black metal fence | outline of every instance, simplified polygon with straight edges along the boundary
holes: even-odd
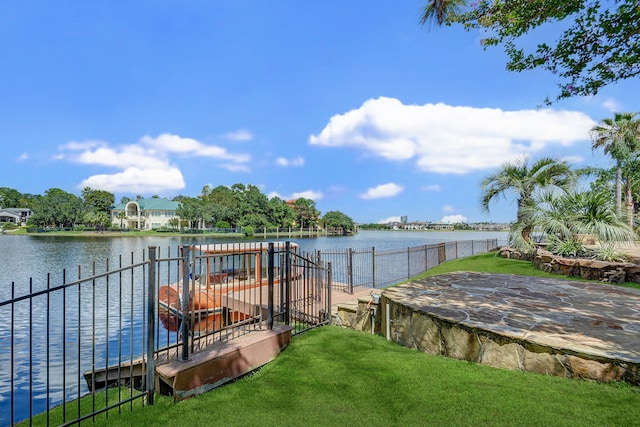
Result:
[[[470,256],[491,251],[499,248],[497,239],[457,241],[424,245],[398,250],[377,251],[375,247],[360,249],[351,248],[316,252],[316,258],[318,262],[331,262],[332,267],[333,289],[352,293],[358,289],[370,287],[377,288],[383,288],[412,278],[446,261]]]
[[[275,322],[293,325],[293,334],[330,322],[330,269],[304,257],[288,244],[249,244],[209,245],[209,253],[197,245],[163,251],[153,246],[127,258],[119,257],[115,266],[107,259],[102,267],[94,264],[90,270],[63,271],[60,284],[49,274],[45,283],[29,283],[28,289],[20,294],[18,290],[24,288],[13,282],[11,298],[0,302],[0,315],[5,321],[0,330],[0,425],[12,424],[39,414],[47,425],[67,425],[153,402],[155,365],[177,359],[186,360],[194,353],[223,339],[228,340],[256,329],[272,327]],[[51,411],[57,405],[61,410]]]
[[[496,239],[434,244],[392,251],[350,249],[302,254],[290,243],[259,243],[189,246],[163,250],[153,247],[94,266],[88,271],[79,268],[54,276],[48,273],[46,283],[11,284],[11,298],[0,303],[0,425],[12,424],[39,414],[47,425],[70,425],[99,416],[106,417],[114,411],[130,410],[137,405],[153,404],[155,365],[179,358],[184,361],[203,347],[279,323],[293,325],[293,334],[331,322],[331,290],[351,293],[362,287],[383,287],[406,280],[445,261],[489,251],[497,247]],[[52,411],[58,405],[62,410]]]

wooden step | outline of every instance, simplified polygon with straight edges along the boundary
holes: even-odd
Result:
[[[233,380],[262,366],[272,360],[290,344],[292,327],[285,325],[274,325],[272,330],[265,329],[255,330],[227,342],[218,342],[191,355],[187,361],[174,360],[167,363],[156,366],[156,390],[161,393],[173,395],[176,402],[210,390]]]

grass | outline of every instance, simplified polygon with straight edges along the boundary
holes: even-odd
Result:
[[[379,336],[330,326],[310,331],[293,339],[292,344],[278,358],[255,373],[229,385],[176,404],[169,397],[157,396],[155,405],[96,419],[96,425],[121,426],[139,425],[156,426],[222,425],[227,426],[341,426],[345,425],[404,426],[424,425],[455,426],[493,425],[554,426],[637,425],[640,418],[640,394],[637,388],[620,384],[604,384],[498,369],[421,353],[392,343]]]
[[[559,280],[563,279],[584,281],[584,279],[573,277],[568,277],[545,272],[534,267],[530,261],[526,261],[510,259],[497,256],[497,252],[489,252],[446,262],[440,265],[430,269],[426,272],[416,277],[416,279],[431,276],[459,271],[484,272],[498,274],[512,274],[528,276],[551,278]],[[620,286],[640,289],[640,283],[626,282],[616,285],[605,282],[596,282],[606,286]]]
[[[110,413],[108,419],[98,418],[95,425],[122,426],[138,425],[157,426],[221,425],[228,426],[332,426],[355,425],[392,426],[434,425],[443,426],[551,426],[640,425],[640,388],[621,383],[605,384],[582,380],[571,380],[524,372],[504,370],[438,356],[429,355],[394,344],[379,336],[330,326],[316,329],[295,337],[289,347],[273,361],[256,372],[228,385],[176,404],[169,397],[156,396],[156,405]],[[481,271],[555,277],[531,268],[529,262],[501,259],[489,253],[446,263],[429,271],[426,276],[453,271]]]

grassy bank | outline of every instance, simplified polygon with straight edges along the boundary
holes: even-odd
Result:
[[[166,396],[157,396],[155,405],[123,412],[113,411],[106,420],[100,416],[96,425],[121,426],[137,425],[160,426],[205,425],[246,426],[298,426],[335,425],[412,426],[416,425],[467,426],[487,425],[498,426],[552,426],[638,425],[640,418],[640,389],[624,384],[604,384],[581,380],[570,380],[523,372],[503,370],[452,359],[429,355],[388,342],[382,337],[335,327],[323,327],[294,338],[290,346],[275,360],[253,374],[226,386],[177,404]],[[427,272],[424,276],[456,271],[474,271],[530,275],[559,278],[537,270],[529,262],[503,259],[487,253],[446,263]],[[43,420],[37,419],[35,424],[44,424]]]
[[[497,252],[489,252],[446,262],[429,270],[416,278],[426,277],[458,271],[482,272],[498,274],[513,274],[529,276],[571,280],[584,280],[579,278],[562,276],[545,272],[535,268],[531,262],[504,258],[497,256]],[[603,286],[621,286],[640,289],[640,283],[626,282],[618,285],[607,283],[602,283]]]
[[[491,425],[496,426],[554,426],[637,425],[640,418],[640,394],[637,388],[620,384],[603,384],[497,369],[442,357],[431,356],[390,343],[381,337],[331,326],[317,329],[296,338],[283,354],[259,371],[232,384],[176,404],[169,397],[157,396],[155,405],[108,415],[109,419],[99,418],[97,425],[119,426],[142,425],[154,426],[211,425],[240,426],[312,426],[329,425],[416,426],[420,425],[459,426]]]

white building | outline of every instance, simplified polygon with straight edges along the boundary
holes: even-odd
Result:
[[[163,228],[163,227],[170,228],[169,221],[174,218],[180,219],[176,214],[176,210],[181,203],[161,198],[151,198],[149,199],[133,200],[123,204],[119,204],[115,205],[111,213],[111,221],[113,225],[131,229],[148,230]]]
[[[17,225],[26,225],[27,220],[32,213],[31,209],[21,208],[0,208],[0,223],[5,222],[9,222],[13,223]]]

